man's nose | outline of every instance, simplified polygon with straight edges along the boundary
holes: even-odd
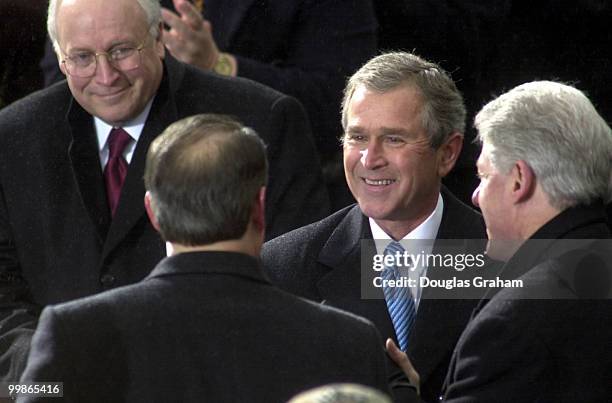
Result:
[[[362,164],[366,169],[371,170],[379,168],[385,165],[384,151],[382,145],[375,141],[371,141],[365,149],[361,151],[362,156],[361,161]]]
[[[474,206],[479,207],[479,201],[480,183],[477,188],[474,190],[472,195],[471,200],[474,205]]]
[[[99,83],[107,86],[112,84],[116,80],[120,73],[110,62],[106,54],[97,54],[96,57],[97,61],[96,70],[96,79]]]

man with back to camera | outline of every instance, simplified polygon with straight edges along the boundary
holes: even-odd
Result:
[[[469,317],[476,300],[438,300],[427,297],[428,290],[415,287],[411,295],[413,304],[398,314],[382,295],[377,299],[362,299],[360,266],[363,260],[371,262],[373,254],[384,255],[388,245],[398,245],[396,241],[405,240],[403,246],[416,239],[483,239],[485,235],[483,222],[479,214],[462,203],[441,186],[441,180],[452,168],[461,150],[465,120],[465,110],[461,96],[451,78],[438,66],[409,53],[398,52],[385,54],[372,59],[351,77],[346,87],[342,111],[345,134],[343,140],[345,177],[357,203],[315,223],[265,243],[262,255],[264,266],[274,283],[293,293],[355,313],[374,322],[384,338],[390,338],[408,353],[421,375],[421,395],[433,399],[439,395],[454,346]],[[391,376],[395,394],[404,394],[395,378],[402,372],[395,366]],[[423,267],[417,275],[435,275]],[[366,240],[367,250],[362,251],[362,240]],[[372,239],[382,240],[372,246]]]
[[[176,122],[153,142],[147,156],[145,172],[145,206],[152,224],[172,246],[173,254],[159,263],[143,282],[44,309],[34,338],[28,364],[21,382],[62,381],[64,401],[77,402],[167,402],[171,401],[194,402],[283,402],[303,390],[328,383],[356,382],[386,391],[387,385],[384,356],[380,338],[374,326],[364,319],[293,296],[271,285],[265,278],[259,259],[265,225],[264,219],[267,167],[264,144],[254,131],[225,116],[197,115]],[[23,402],[43,401],[28,396]]]
[[[165,53],[161,37],[159,1],[153,0],[118,0],[111,6],[103,0],[52,0],[49,5],[48,28],[67,80],[3,109],[0,113],[0,308],[0,374],[7,379],[16,380],[23,368],[31,335],[40,308],[48,304],[61,302],[141,280],[165,254],[164,244],[149,223],[141,202],[145,192],[142,183],[145,154],[149,144],[165,127],[182,117],[203,112],[227,113],[235,116],[259,132],[269,147],[271,170],[267,209],[268,236],[275,236],[326,215],[328,203],[306,118],[300,105],[294,100],[258,84],[237,78],[229,79],[206,73],[178,62]]]
[[[477,165],[481,184],[473,193],[473,203],[482,209],[489,239],[487,254],[506,262],[499,277],[505,280],[521,280],[521,286],[491,289],[475,310],[474,316],[459,339],[446,379],[444,402],[607,402],[612,394],[612,386],[610,382],[612,326],[609,319],[612,306],[612,250],[604,206],[611,199],[612,131],[582,92],[570,86],[553,82],[541,81],[520,85],[487,104],[476,116],[475,123],[482,149]],[[412,369],[403,356],[403,366],[409,373]]]

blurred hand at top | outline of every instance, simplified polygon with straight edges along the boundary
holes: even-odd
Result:
[[[205,70],[211,70],[216,64],[220,54],[212,35],[212,27],[209,21],[203,18],[201,12],[190,2],[186,0],[173,0],[174,6],[178,14],[166,8],[162,8],[162,18],[169,28],[164,30],[162,38],[165,45],[172,55],[181,61],[198,67]]]

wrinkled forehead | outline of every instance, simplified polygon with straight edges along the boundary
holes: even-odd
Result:
[[[72,7],[82,8],[84,11],[88,10],[97,12],[108,9],[122,12],[132,7],[139,10],[144,11],[138,0],[66,0],[56,0],[56,12],[59,12],[62,7],[66,9]]]

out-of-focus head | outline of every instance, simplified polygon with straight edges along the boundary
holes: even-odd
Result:
[[[187,246],[200,246],[222,241],[240,239],[245,233],[252,218],[254,207],[262,190],[266,186],[268,168],[264,143],[253,130],[228,117],[220,115],[202,114],[182,119],[169,126],[150,146],[147,156],[145,171],[145,186],[151,201],[151,209],[163,240]]]
[[[511,212],[521,203],[532,200],[535,193],[529,193],[516,199],[512,192],[521,179],[533,177],[534,189],[541,189],[543,196],[541,204],[548,205],[553,210],[559,212],[569,207],[582,204],[587,205],[597,201],[608,202],[612,195],[612,131],[585,95],[574,87],[549,81],[539,81],[521,85],[504,94],[487,104],[476,116],[475,125],[478,131],[478,140],[484,145],[477,165],[482,181],[474,193],[473,202],[482,209],[490,239],[516,239],[523,218],[533,221],[539,218],[519,214],[512,220]],[[534,211],[536,206],[531,206],[527,211]]]
[[[370,387],[356,384],[331,384],[312,389],[301,393],[290,400],[288,403],[391,403],[391,400],[386,395],[379,391]]]
[[[388,232],[393,223],[406,222],[403,230],[390,235],[397,235],[410,230],[425,220],[435,207],[440,189],[441,180],[452,168],[461,150],[466,113],[462,97],[449,75],[438,66],[410,53],[394,52],[378,56],[369,61],[349,79],[345,92],[342,108],[344,166],[347,183],[364,214],[374,219]]]
[[[60,62],[60,68],[66,74],[69,87],[77,102],[89,113],[100,118],[110,124],[117,126],[139,115],[157,91],[163,74],[164,47],[161,41],[160,20],[160,6],[158,0],[117,0],[110,3],[104,0],[51,0],[49,6],[47,28]]]

